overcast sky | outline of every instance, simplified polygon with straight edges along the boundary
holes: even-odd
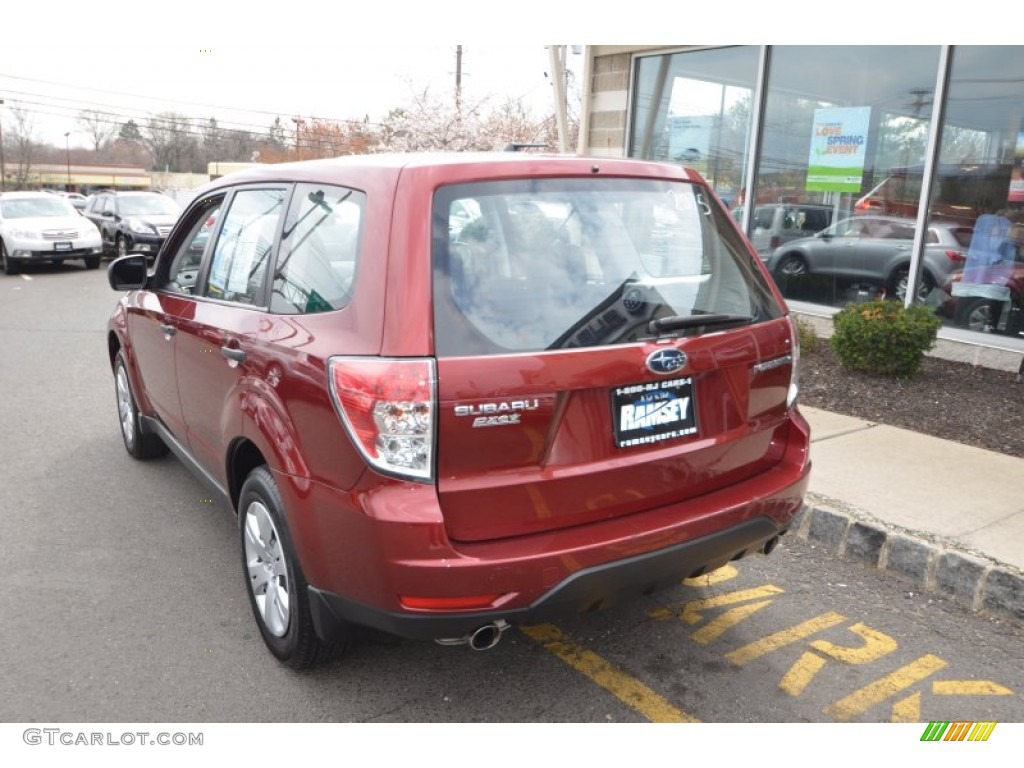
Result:
[[[4,38],[0,50],[0,96],[6,103],[0,115],[6,128],[14,106],[30,112],[40,139],[60,146],[68,130],[70,147],[88,146],[87,137],[75,120],[80,110],[93,108],[141,123],[151,114],[173,110],[202,120],[214,115],[223,126],[264,131],[278,114],[290,129],[292,116],[380,121],[389,109],[409,103],[413,92],[451,93],[455,82],[457,42],[463,45],[462,73],[463,95],[467,101],[521,99],[536,112],[553,109],[547,44],[654,43],[660,38],[705,43],[835,43],[981,42],[1007,35],[1008,23],[996,28],[967,20],[952,28],[935,25],[912,8],[888,7],[885,26],[865,7],[839,24],[826,11],[837,6],[806,0],[794,0],[771,14],[728,4],[712,6],[650,0],[631,0],[603,19],[596,4],[585,14],[583,4],[520,0],[502,3],[464,0],[382,0],[260,3],[234,0],[46,0],[7,0],[0,16]],[[569,64],[582,75],[582,56],[568,55]]]
[[[0,99],[4,99],[3,126],[10,125],[12,107],[27,110],[41,139],[62,146],[67,130],[71,148],[90,144],[76,117],[84,109],[96,109],[141,123],[152,114],[170,110],[203,119],[213,116],[225,127],[242,127],[264,132],[277,115],[291,129],[291,116],[380,121],[390,109],[408,104],[415,92],[453,93],[456,77],[456,45],[462,43],[462,92],[466,103],[520,99],[534,112],[552,111],[553,97],[547,43],[565,41],[558,29],[558,11],[533,1],[508,5],[428,0],[407,7],[407,2],[367,4],[366,9],[339,2],[261,4],[228,0],[165,0],[161,3],[119,0],[35,3],[31,0],[8,0],[0,17],[5,42],[0,47]],[[570,65],[582,69],[582,56],[571,57]]]
[[[154,47],[145,52],[125,48],[117,60],[80,67],[68,55],[38,57],[8,46],[0,47],[0,94],[9,109],[15,106],[30,112],[40,134],[63,145],[63,132],[71,131],[70,146],[87,145],[87,138],[75,121],[83,108],[117,114],[120,123],[132,116],[140,125],[150,115],[170,110],[199,118],[216,117],[223,127],[246,127],[263,133],[277,115],[290,129],[292,116],[380,121],[390,109],[408,104],[414,93],[428,89],[439,96],[453,93],[457,68],[456,45],[419,47],[288,45],[273,46],[222,45],[203,50],[183,47]],[[466,44],[462,46],[462,91],[465,104],[486,98],[497,104],[511,98],[520,99],[535,112],[551,111],[553,102],[548,50],[541,44],[503,47]]]

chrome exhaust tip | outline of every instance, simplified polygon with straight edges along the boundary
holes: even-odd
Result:
[[[511,627],[506,620],[499,620],[484,625],[462,637],[452,638],[436,638],[435,643],[444,646],[455,646],[466,645],[471,649],[475,651],[489,650],[497,645],[505,631]]]

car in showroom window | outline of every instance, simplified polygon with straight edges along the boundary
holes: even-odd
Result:
[[[144,255],[121,256],[109,266],[110,285],[123,294],[109,320],[107,342],[122,440],[129,455],[142,460],[173,451],[238,517],[241,575],[257,626],[270,653],[293,667],[309,666],[346,647],[356,625],[447,645],[491,648],[512,625],[614,605],[746,556],[771,552],[802,504],[809,474],[809,430],[797,407],[799,347],[780,291],[736,225],[698,174],[668,165],[630,160],[459,153],[354,157],[250,168],[207,185],[182,215],[150,273]]]
[[[903,301],[906,294],[916,222],[912,219],[892,216],[858,215],[843,219],[812,236],[794,240],[775,249],[767,261],[768,266],[785,291],[798,291],[803,283],[809,283],[815,276],[842,281],[846,284],[863,285]],[[954,276],[964,268],[973,228],[960,222],[933,220],[927,230],[923,262],[924,268],[917,287],[917,298],[922,301],[928,300],[933,291],[949,285]]]

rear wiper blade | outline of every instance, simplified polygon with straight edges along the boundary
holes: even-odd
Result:
[[[661,332],[713,325],[738,324],[748,324],[753,322],[754,318],[746,315],[707,313],[696,313],[691,315],[681,316],[672,316],[660,318],[650,321],[648,328],[649,332],[657,334]]]

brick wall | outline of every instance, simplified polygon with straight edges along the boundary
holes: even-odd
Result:
[[[631,56],[628,52],[595,56],[591,70],[590,87],[591,100],[585,151],[589,154],[607,156],[624,156],[626,152],[626,123]]]

